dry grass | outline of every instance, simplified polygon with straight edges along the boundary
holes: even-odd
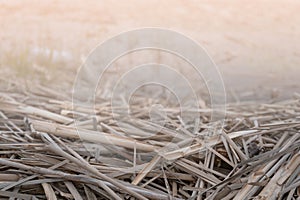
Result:
[[[212,1],[193,2],[177,1],[117,2],[113,0],[93,1],[70,0],[60,1],[45,0],[11,1],[0,1],[1,46],[0,65],[0,161],[0,199],[76,199],[198,199],[300,199],[299,167],[300,129],[300,95],[296,94],[293,100],[289,95],[299,89],[298,80],[300,58],[299,47],[299,2],[278,0],[262,2],[255,1],[246,3],[235,0],[226,2]],[[210,122],[211,109],[202,102],[203,108],[190,111],[201,114],[195,121],[182,122],[178,106],[163,99],[138,98],[132,104],[133,120],[113,118],[109,100],[101,99],[95,103],[95,115],[90,115],[91,111],[82,105],[73,110],[69,91],[82,60],[95,46],[118,33],[145,26],[164,27],[179,31],[194,39],[205,47],[222,72],[228,94],[236,102],[252,99],[266,99],[270,96],[275,99],[291,99],[283,102],[263,104],[255,102],[227,105],[227,115],[222,129],[218,131],[222,121]],[[147,108],[154,103],[169,104],[165,125],[150,123]],[[153,58],[147,52],[142,56],[133,56],[126,60],[119,60],[120,66],[130,67],[140,62],[137,58]],[[176,61],[171,65],[186,68]],[[189,80],[200,86],[199,82],[192,81],[192,75],[188,75]],[[73,114],[80,120],[75,123]],[[78,130],[86,134],[78,135]],[[118,127],[121,121],[123,128]]]
[[[163,127],[148,122],[146,107],[156,100],[140,99],[132,106],[133,120],[122,120],[126,125],[126,131],[120,128],[112,115],[109,103],[104,101],[95,105],[96,116],[89,116],[85,107],[76,107],[76,115],[82,116],[77,128],[86,133],[79,136],[74,126],[72,105],[64,95],[48,89],[40,87],[39,91],[24,94],[1,91],[0,106],[0,143],[0,169],[0,196],[24,199],[115,199],[228,199],[299,199],[300,125],[300,108],[299,95],[295,94],[295,99],[274,104],[259,104],[250,103],[239,105],[228,105],[228,111],[223,130],[210,137],[211,133],[221,122],[210,122],[210,108],[198,109],[201,117],[194,122],[184,122],[180,120],[178,107],[167,109],[167,122]]]

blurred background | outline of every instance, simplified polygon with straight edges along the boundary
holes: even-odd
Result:
[[[28,0],[24,1],[16,0],[0,0],[0,74],[1,88],[4,89],[21,86],[30,88],[40,84],[46,87],[70,92],[78,69],[83,61],[96,46],[105,40],[122,32],[143,27],[157,27],[168,28],[182,33],[192,38],[205,48],[212,59],[219,68],[224,80],[228,100],[236,102],[247,100],[263,101],[273,99],[286,99],[300,92],[299,76],[300,72],[300,1],[285,0],[243,1],[238,0],[218,1],[213,0],[207,1],[159,0],[144,1],[132,0],[128,1],[106,0],[97,1],[93,0],[66,0],[62,1],[54,0]]]

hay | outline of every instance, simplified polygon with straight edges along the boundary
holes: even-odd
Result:
[[[135,120],[123,121],[126,131],[120,129],[111,114],[111,109],[108,103],[95,104],[96,116],[87,116],[84,106],[76,108],[76,114],[83,116],[78,128],[87,134],[79,138],[72,116],[71,102],[59,98],[53,90],[43,94],[0,93],[0,196],[12,199],[73,199],[77,200],[88,199],[184,199],[294,199],[299,198],[300,188],[300,153],[300,104],[299,99],[270,104],[260,104],[248,103],[227,106],[228,111],[223,130],[217,135],[207,136],[206,132],[220,123],[210,121],[210,108],[198,109],[201,118],[190,124],[186,124],[178,117],[179,109],[175,107],[167,110],[167,123],[162,127],[158,124],[149,123],[146,116],[148,111],[144,109],[152,101],[141,99],[132,107]],[[138,128],[147,125],[147,129]]]

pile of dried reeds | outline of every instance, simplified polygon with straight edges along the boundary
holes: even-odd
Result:
[[[76,114],[83,116],[78,128],[87,133],[79,138],[72,116],[74,113],[71,102],[55,99],[50,92],[42,95],[10,93],[1,92],[0,97],[0,194],[1,198],[18,199],[134,199],[250,199],[298,199],[300,194],[300,153],[300,100],[296,99],[274,104],[252,104],[228,105],[224,127],[220,134],[208,137],[203,134],[217,123],[209,123],[210,109],[199,109],[200,118],[192,124],[185,124],[178,115],[178,108],[170,108],[166,111],[168,120],[164,127],[148,122],[144,108],[149,101],[143,100],[133,107],[135,120],[123,121],[127,129],[126,134],[117,124],[111,113],[110,105],[105,102],[95,105],[96,117],[85,115],[85,108],[76,108]],[[147,129],[139,128],[146,124]]]

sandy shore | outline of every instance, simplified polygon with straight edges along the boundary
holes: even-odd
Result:
[[[297,24],[300,20],[300,1],[253,1],[245,3],[235,0],[223,2],[213,1],[149,1],[145,2],[135,1],[71,1],[44,1],[30,0],[25,2],[21,1],[12,1],[0,0],[0,19],[1,29],[0,36],[1,44],[0,49],[2,62],[1,67],[2,71],[6,71],[12,60],[17,60],[25,52],[31,54],[42,54],[47,57],[51,52],[51,59],[61,59],[65,61],[63,67],[54,67],[46,62],[41,64],[41,68],[53,68],[61,70],[70,70],[75,74],[80,62],[93,48],[106,39],[121,32],[130,30],[134,28],[154,26],[172,29],[180,32],[194,39],[205,48],[222,73],[226,88],[230,97],[238,99],[259,99],[276,95],[280,98],[290,97],[294,92],[300,91],[298,77],[300,73],[300,49],[299,42],[300,28]],[[36,62],[33,57],[32,62]]]

